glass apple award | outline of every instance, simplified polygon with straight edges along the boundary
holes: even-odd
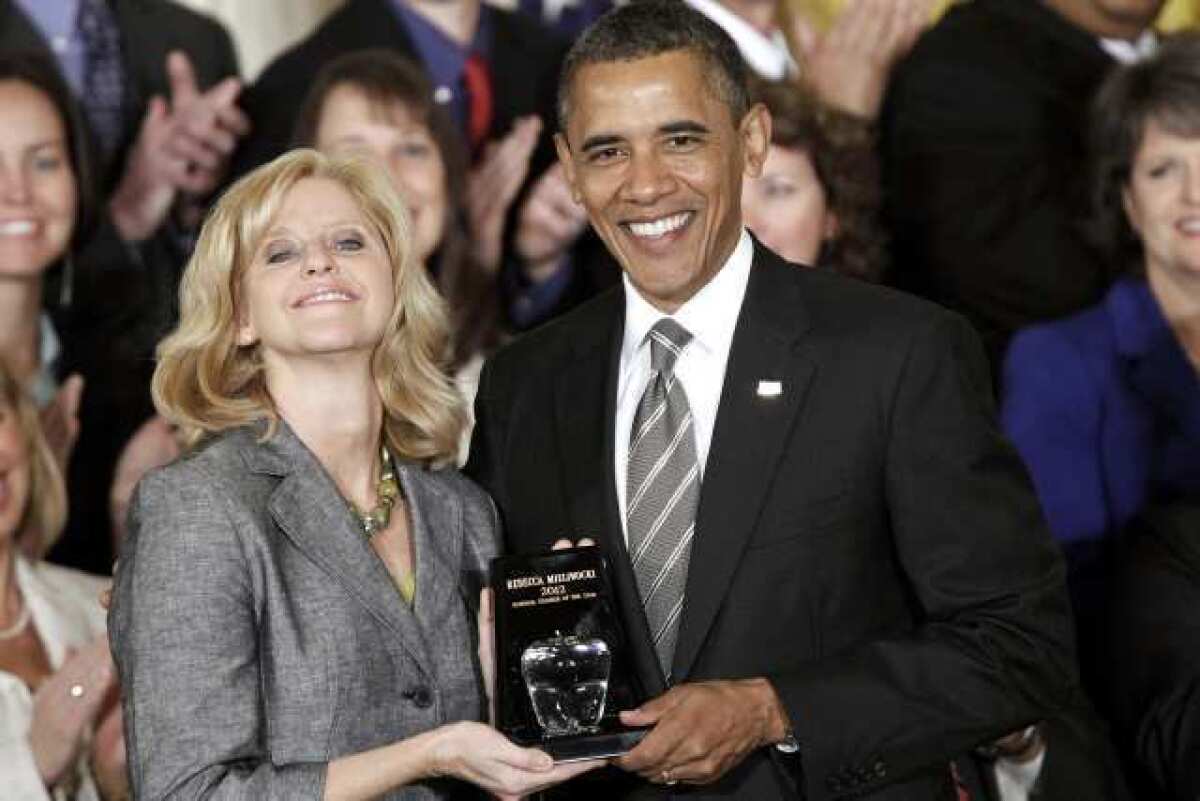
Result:
[[[549,738],[597,732],[604,713],[612,658],[608,644],[598,637],[564,636],[556,632],[555,636],[535,641],[525,648],[521,657],[521,671],[538,723]]]

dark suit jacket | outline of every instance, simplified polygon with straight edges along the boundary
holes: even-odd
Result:
[[[1102,257],[1089,245],[1082,229],[1087,194],[1085,134],[1088,102],[1113,61],[1093,36],[1072,26],[1040,0],[975,0],[955,6],[921,39],[893,76],[882,120],[882,148],[894,259],[891,283],[962,311],[980,332],[994,366],[998,364],[1009,335],[1030,323],[1061,317],[1099,301],[1109,279]]]
[[[170,465],[146,475],[132,503],[130,532],[115,580],[109,635],[121,680],[132,795],[145,801],[182,798],[320,801],[327,763],[337,757],[382,746],[448,722],[481,719],[482,709],[475,614],[481,574],[496,551],[498,536],[495,508],[479,489],[452,471],[430,471],[403,461],[396,470],[408,505],[417,563],[415,604],[407,606],[322,466],[284,423],[271,438],[260,442],[258,427],[235,429]],[[407,800],[477,796],[466,784],[434,779],[386,795]]]
[[[1111,683],[1108,688],[1114,723],[1129,754],[1150,784],[1137,797],[1194,801],[1200,793],[1200,654],[1200,493],[1186,500],[1148,510],[1130,530],[1117,580],[1110,632]]]
[[[1035,719],[1076,693],[1069,610],[1062,582],[1063,570],[1019,461],[993,425],[989,380],[974,337],[961,319],[925,303],[823,271],[799,269],[759,246],[733,341],[702,488],[685,605],[672,673],[681,681],[768,676],[780,694],[802,746],[798,760],[764,748],[716,783],[687,794],[695,798],[820,799],[856,795],[885,799],[945,797],[950,756]],[[469,471],[490,491],[500,508],[508,548],[522,553],[544,549],[559,536],[596,536],[615,567],[616,587],[635,639],[650,645],[619,523],[613,478],[613,418],[624,301],[620,287],[511,345],[488,362],[481,379]],[[783,381],[782,397],[760,398],[755,388],[761,379]]]
[[[235,172],[245,172],[275,157],[289,147],[301,103],[323,65],[341,55],[362,49],[387,48],[420,63],[419,54],[388,0],[351,0],[330,15],[311,35],[270,63],[244,97],[243,105],[255,128],[239,150]],[[564,52],[562,45],[531,20],[516,14],[489,8],[493,24],[491,62],[494,96],[494,112],[489,138],[508,133],[515,118],[534,113],[541,115],[547,131],[553,130],[553,113],[558,67]],[[553,158],[547,136],[534,161],[542,168]]]

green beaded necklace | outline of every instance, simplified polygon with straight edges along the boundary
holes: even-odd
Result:
[[[393,462],[387,447],[383,444],[381,451],[380,477],[376,485],[377,502],[373,508],[365,512],[359,510],[355,504],[347,499],[347,504],[362,528],[364,534],[368,540],[388,526],[393,506],[401,496],[400,485],[396,478]]]

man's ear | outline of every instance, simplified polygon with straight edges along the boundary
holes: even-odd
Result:
[[[564,133],[558,132],[554,134],[554,143],[558,159],[564,170],[564,175],[570,188],[573,199],[578,203],[582,203],[582,196],[578,188],[576,177],[575,166],[569,144]]]
[[[762,173],[763,168],[771,142],[772,122],[769,110],[761,103],[756,103],[746,113],[740,122],[738,130],[742,143],[746,175],[750,177],[759,177]]]

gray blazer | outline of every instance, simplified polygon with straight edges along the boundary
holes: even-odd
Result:
[[[498,521],[488,495],[453,471],[432,472],[412,464],[398,463],[399,479],[412,511],[418,586],[413,609],[404,602],[321,465],[284,423],[270,441],[258,443],[256,428],[238,429],[143,479],[134,498],[129,535],[122,548],[110,619],[110,637],[124,693],[124,718],[133,795],[137,799],[321,799],[327,763],[335,757],[390,743],[450,721],[482,719],[482,699],[476,646],[477,577],[497,550]],[[475,796],[467,785],[440,780],[405,788],[387,798],[420,799]]]

